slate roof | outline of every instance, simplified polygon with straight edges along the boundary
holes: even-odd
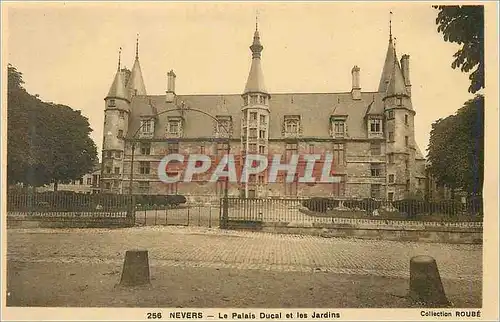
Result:
[[[365,117],[368,108],[372,103],[371,114],[383,113],[382,93],[368,92],[361,93],[361,100],[353,100],[350,92],[344,93],[281,93],[271,94],[269,106],[271,115],[270,116],[269,139],[282,138],[282,125],[285,115],[300,115],[303,132],[301,137],[313,137],[330,138],[329,121],[331,116],[347,115],[346,124],[349,138],[367,138]],[[232,117],[233,125],[233,137],[238,138],[241,134],[241,111],[243,100],[240,94],[228,94],[224,95],[177,95],[177,106],[181,106],[182,102],[188,107],[201,110],[214,116],[221,115],[227,115]],[[159,113],[176,107],[175,103],[167,103],[164,94],[154,96],[136,96],[132,98],[131,107],[131,122],[129,126],[129,133],[132,134],[140,125],[141,116],[154,115],[154,108]],[[186,138],[213,137],[215,123],[210,117],[193,111],[185,111],[184,116],[186,121],[182,136]],[[155,137],[160,138],[164,136],[169,116],[181,116],[181,112],[173,111],[158,116],[158,121],[155,131]]]
[[[121,71],[117,71],[117,72],[114,79],[106,98],[119,98],[129,100],[127,92],[125,86],[125,76],[123,72]]]

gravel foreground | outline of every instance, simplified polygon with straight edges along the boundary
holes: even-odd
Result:
[[[83,229],[70,230],[32,229],[8,229],[7,296],[7,306],[73,307],[210,307],[233,308],[388,308],[419,307],[406,298],[409,284],[407,266],[412,255],[429,254],[437,259],[446,293],[454,307],[482,307],[481,247],[472,245],[425,244],[381,241],[352,240],[242,232],[228,232],[211,229],[168,227],[152,227],[115,230]],[[134,248],[149,249],[150,256],[151,286],[132,288],[118,287],[125,250]]]

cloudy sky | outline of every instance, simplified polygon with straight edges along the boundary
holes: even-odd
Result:
[[[453,113],[472,95],[467,92],[469,84],[468,75],[451,68],[452,56],[459,46],[444,41],[441,34],[437,34],[435,22],[437,11],[428,3],[348,3],[124,3],[89,3],[17,4],[8,8],[7,60],[24,74],[25,86],[30,93],[39,94],[41,99],[68,105],[87,116],[94,131],[92,135],[100,151],[102,143],[104,99],[116,72],[118,47],[123,47],[122,63],[130,68],[133,64],[136,34],[140,33],[140,60],[148,94],[163,94],[166,88],[166,73],[173,68],[177,75],[177,94],[211,93],[242,93],[251,63],[249,47],[255,26],[255,16],[258,11],[263,53],[263,68],[267,86],[271,92],[336,92],[351,91],[351,67],[356,64],[361,67],[361,84],[363,91],[377,90],[388,42],[389,11],[393,12],[392,33],[397,39],[398,57],[407,52],[410,56],[413,106],[417,112],[415,122],[416,140],[425,155],[432,122]]]

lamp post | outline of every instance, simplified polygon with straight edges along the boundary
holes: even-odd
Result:
[[[207,116],[208,116],[217,122],[225,131],[227,135],[227,153],[229,156],[230,150],[230,135],[228,129],[217,118],[210,114],[204,111],[198,109],[190,108],[176,108],[170,109],[157,113],[146,120],[148,122],[155,119],[160,115],[170,112],[175,111],[191,111],[198,112]],[[136,137],[140,131],[143,127],[145,123],[142,123],[139,127],[130,138],[132,144],[131,147],[132,148],[131,155],[131,162],[129,182],[129,189],[128,194],[131,201],[133,200],[133,187],[134,165],[134,161],[136,141]],[[228,212],[228,177],[226,177],[225,185],[224,189],[223,208],[223,222],[220,228],[227,228]],[[131,202],[133,208],[135,206],[135,202]]]

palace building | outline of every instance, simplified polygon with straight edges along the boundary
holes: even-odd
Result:
[[[409,54],[398,59],[393,38],[390,32],[386,56],[377,91],[361,91],[360,80],[360,67],[352,67],[352,88],[351,92],[272,94],[265,85],[261,64],[263,47],[257,25],[251,46],[251,65],[246,85],[241,93],[226,95],[183,95],[176,92],[176,76],[173,70],[168,72],[166,93],[158,95],[147,94],[140,65],[137,42],[135,60],[131,70],[119,67],[105,101],[105,114],[101,182],[102,192],[128,193],[131,180],[133,194],[180,194],[188,196],[221,196],[224,191],[224,178],[217,182],[208,182],[208,175],[198,174],[191,182],[165,183],[158,178],[158,164],[165,155],[172,153],[209,155],[215,165],[227,151],[227,143],[235,156],[235,167],[240,170],[246,153],[267,155],[282,154],[284,164],[291,154],[332,153],[334,173],[341,182],[317,183],[285,182],[285,173],[279,175],[277,182],[268,183],[266,173],[250,177],[247,184],[229,183],[229,196],[265,197],[328,196],[343,198],[374,198],[395,200],[423,194],[426,188],[425,160],[415,141],[414,119],[416,114],[412,105],[409,60]],[[178,163],[168,167],[169,173],[182,172],[185,163]],[[133,158],[133,181],[130,177]]]

